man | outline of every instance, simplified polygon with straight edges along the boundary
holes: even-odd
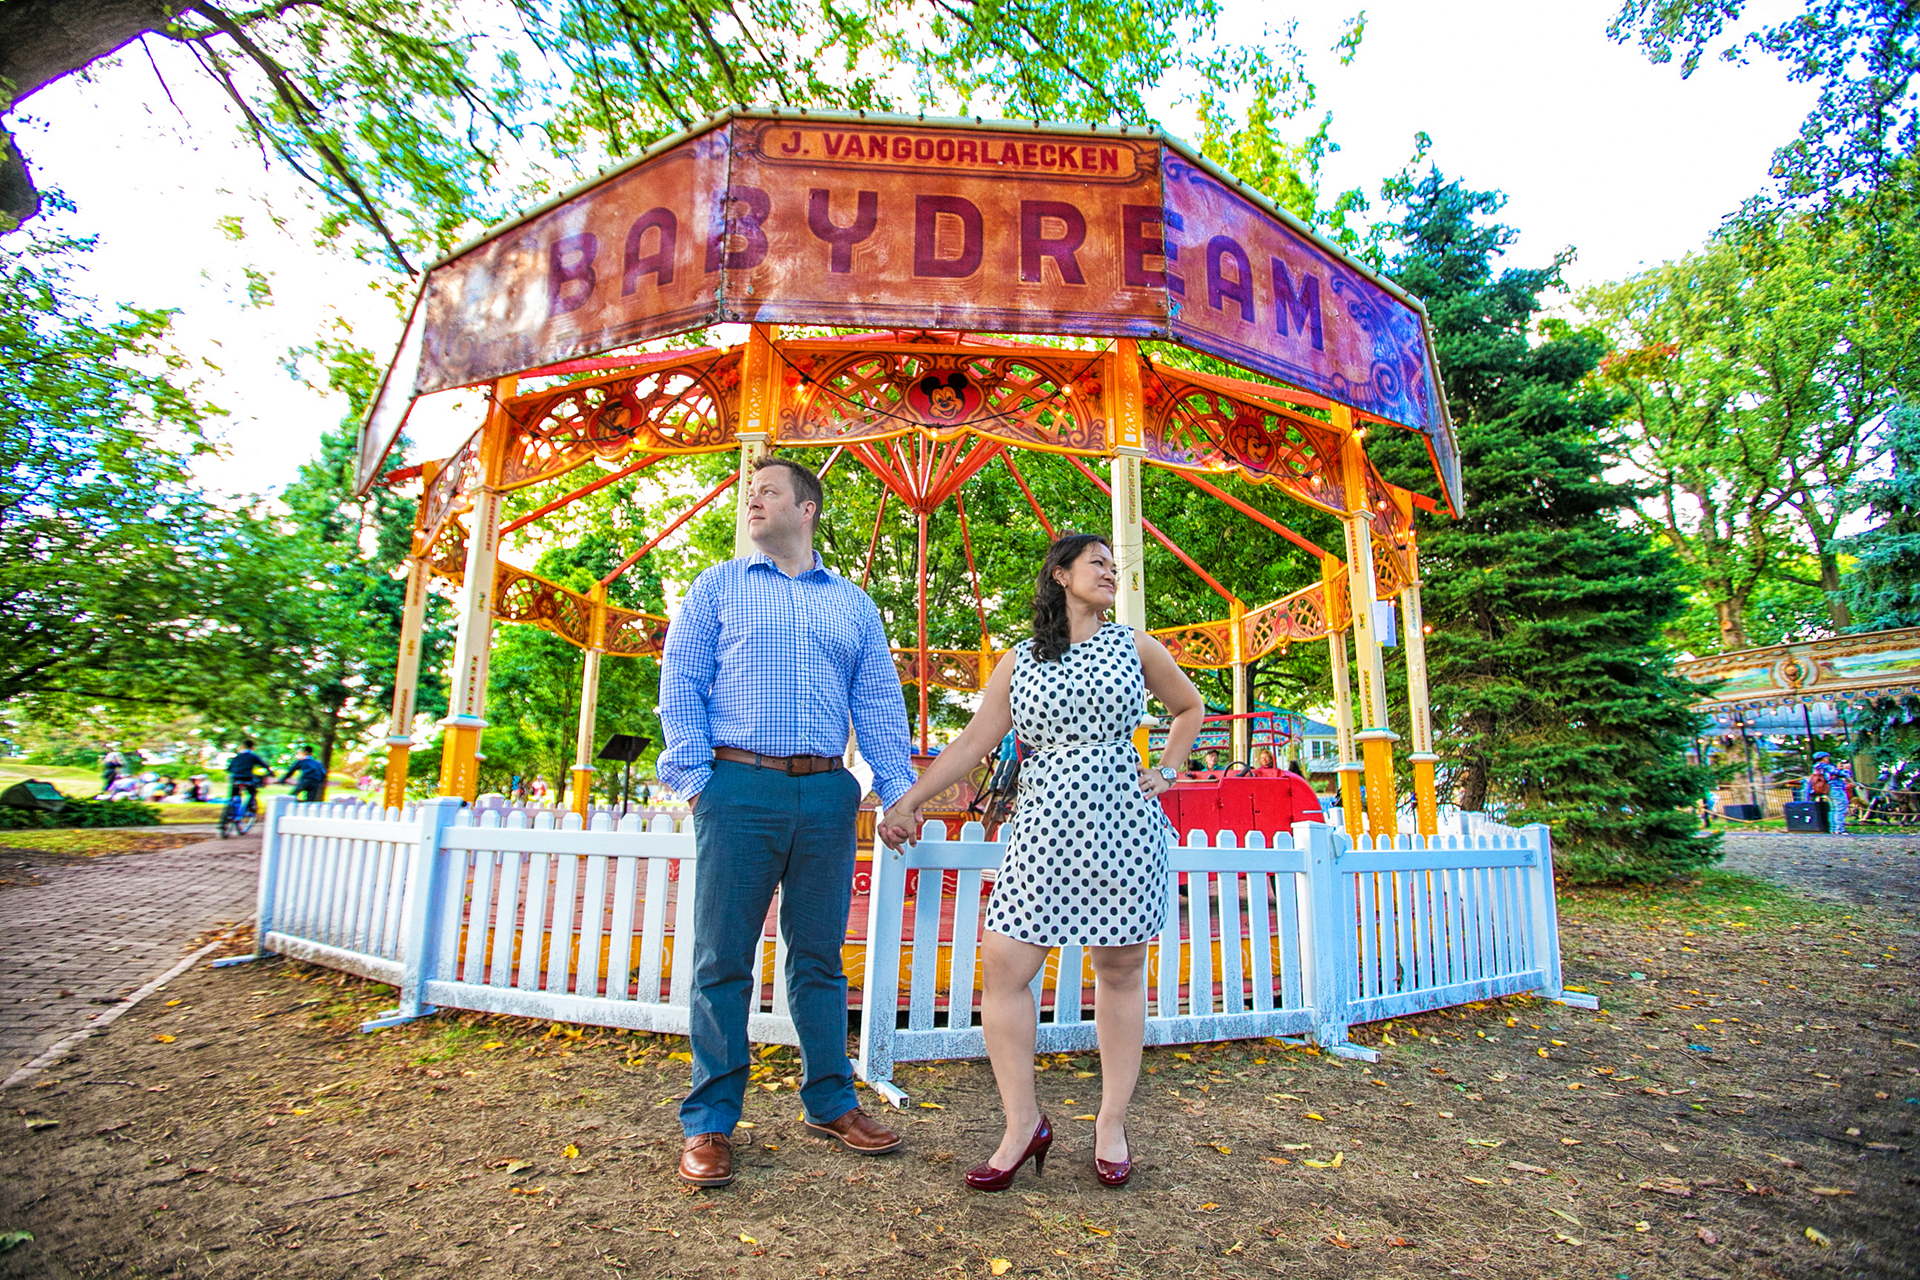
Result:
[[[756,467],[747,490],[745,516],[756,553],[709,568],[694,581],[667,636],[660,685],[660,716],[667,745],[656,765],[662,783],[690,799],[698,855],[690,1026],[693,1082],[679,1113],[686,1138],[678,1175],[696,1186],[722,1186],[733,1180],[731,1131],[740,1118],[750,1062],[746,1023],[760,991],[754,957],[775,889],[782,888],[780,928],[787,945],[788,1006],[799,1034],[805,1079],[800,1089],[808,1130],[869,1156],[897,1149],[901,1139],[857,1107],[847,1049],[846,984],[840,958],[850,904],[860,786],[843,764],[850,722],[884,804],[893,804],[914,782],[901,686],[877,608],[862,590],[824,568],[812,542],[825,500],[816,474],[786,459],[768,458]]]
[[[229,800],[245,792],[251,807],[262,778],[269,776],[271,771],[265,760],[254,752],[254,739],[248,738],[242,740],[242,750],[229,761],[226,770],[229,781]]]
[[[1831,753],[1822,751],[1813,756],[1815,763],[1806,785],[1806,799],[1813,800],[1825,799],[1828,803],[1828,830],[1831,835],[1847,835],[1846,823],[1852,797],[1853,776],[1850,769],[1832,763]]]
[[[302,747],[297,750],[294,762],[280,780],[282,784],[295,779],[292,795],[296,801],[318,801],[322,799],[327,775],[325,769],[308,748]]]

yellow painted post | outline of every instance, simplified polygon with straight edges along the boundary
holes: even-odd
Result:
[[[480,445],[481,479],[473,494],[466,563],[461,587],[448,716],[440,722],[444,729],[440,793],[472,801],[476,796],[481,734],[486,726],[484,711],[493,620],[492,605],[496,574],[501,504],[500,479],[511,434],[511,423],[504,406],[517,390],[517,377],[496,379]]]
[[[753,554],[756,549],[748,533],[746,509],[754,464],[769,455],[777,419],[782,381],[779,375],[780,360],[773,344],[778,338],[777,327],[758,324],[751,326],[741,363],[741,409],[736,437],[740,450],[739,459],[740,473],[736,488],[736,536],[734,554],[737,559]]]
[[[591,590],[592,610],[588,625],[589,644],[584,654],[581,697],[578,724],[575,762],[571,767],[571,808],[585,820],[590,802],[590,790],[594,769],[592,762],[598,691],[602,658],[604,652],[607,616],[607,587],[597,583]]]
[[[402,625],[388,735],[385,740],[388,749],[384,774],[383,806],[396,809],[404,803],[412,738],[411,729],[417,691],[421,640],[427,591],[427,567],[423,554],[407,558],[408,574],[402,614]]]
[[[1337,765],[1343,823],[1350,835],[1357,840],[1364,830],[1360,788],[1361,765],[1354,737],[1346,625],[1329,630],[1328,638],[1334,702],[1333,713],[1339,759]],[[1329,625],[1337,615],[1339,602],[1345,598],[1344,566],[1335,558],[1325,556],[1320,563]]]
[[[1398,738],[1387,725],[1384,661],[1372,613],[1377,591],[1372,549],[1369,504],[1360,438],[1354,430],[1351,409],[1335,404],[1332,409],[1334,426],[1348,431],[1341,453],[1346,514],[1342,517],[1347,555],[1348,596],[1352,613],[1359,688],[1359,731],[1355,736],[1361,748],[1365,770],[1369,831],[1377,839],[1397,834],[1397,804],[1391,746]]]
[[[1114,612],[1116,622],[1145,631],[1143,509],[1141,493],[1144,426],[1140,363],[1134,340],[1118,340],[1108,360],[1108,440],[1111,481],[1111,540],[1116,563],[1117,590]]]
[[[1232,710],[1235,717],[1232,729],[1232,758],[1235,762],[1251,764],[1251,722],[1244,718],[1250,711],[1250,701],[1247,686],[1247,665],[1245,657],[1245,605],[1237,599],[1229,602],[1229,610],[1232,698]]]
[[[1412,581],[1401,592],[1403,611],[1409,698],[1410,733],[1417,822],[1420,833],[1430,837],[1438,834],[1438,823],[1435,769],[1438,757],[1433,751],[1426,656],[1417,546],[1410,530],[1406,546]]]

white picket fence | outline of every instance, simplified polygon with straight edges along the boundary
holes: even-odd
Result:
[[[308,960],[397,986],[398,1007],[366,1028],[410,1020],[444,1007],[669,1033],[688,1030],[689,955],[697,861],[690,823],[665,815],[621,819],[466,807],[449,798],[385,812],[374,806],[295,804],[283,796],[270,804],[259,880],[258,952]],[[1562,991],[1548,828],[1484,828],[1479,835],[1403,836],[1375,849],[1324,823],[1301,823],[1284,836],[1190,833],[1170,857],[1167,924],[1149,949],[1147,1042],[1163,1044],[1299,1035],[1343,1056],[1375,1057],[1347,1040],[1350,1025],[1523,991],[1582,1005],[1592,998]],[[890,1080],[896,1062],[984,1057],[978,1013],[980,919],[1003,848],[970,823],[953,839],[931,822],[922,840],[900,856],[882,851],[873,868],[859,997],[859,1074],[896,1103],[905,1098]],[[1084,948],[1061,947],[1034,982],[1041,1052],[1087,1049],[1096,1045]],[[761,966],[772,950],[772,980],[750,1016],[749,1036],[760,1043],[798,1043],[786,1006],[784,943],[763,936]]]

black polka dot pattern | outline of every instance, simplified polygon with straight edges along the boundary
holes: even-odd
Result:
[[[1057,663],[1035,660],[1029,640],[1016,646],[1010,696],[1015,731],[1035,752],[1021,767],[1018,799],[999,876],[989,901],[986,928],[1035,945],[1129,946],[1158,936],[1164,924],[1170,826],[1158,801],[1140,792],[1133,736],[1145,708],[1145,684],[1131,628],[1110,622],[1088,640],[1072,645]]]

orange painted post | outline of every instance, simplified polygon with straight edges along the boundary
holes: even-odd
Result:
[[[1410,730],[1417,824],[1420,833],[1430,837],[1438,833],[1437,795],[1435,771],[1438,758],[1433,750],[1429,698],[1429,684],[1420,585],[1418,551],[1413,534],[1409,530],[1406,547],[1412,580],[1402,591],[1409,699]]]
[[[440,722],[444,729],[440,793],[472,801],[476,797],[480,741],[486,724],[484,714],[493,620],[492,610],[499,539],[502,471],[514,428],[504,406],[518,388],[515,376],[496,379],[480,445],[481,480],[473,492],[466,563],[461,587],[448,717]]]
[[[408,572],[393,698],[391,708],[382,802],[385,808],[398,808],[404,803],[412,741],[411,729],[417,691],[421,641],[427,590],[427,568],[424,555],[408,556]]]
[[[739,445],[739,486],[737,492],[735,558],[751,555],[756,550],[748,534],[746,508],[755,463],[769,455],[777,420],[781,381],[777,374],[780,358],[773,345],[778,337],[777,327],[757,324],[751,327],[740,365],[741,410],[736,438]]]
[[[601,663],[605,648],[607,613],[607,586],[597,583],[590,591],[592,613],[589,622],[589,644],[584,654],[581,695],[576,746],[576,761],[571,767],[571,808],[585,820],[589,808],[591,785],[594,769],[592,762]]]
[[[1340,454],[1346,513],[1342,518],[1347,550],[1347,574],[1359,681],[1359,732],[1354,735],[1361,748],[1364,766],[1369,831],[1377,840],[1397,833],[1397,803],[1391,746],[1398,738],[1387,725],[1384,661],[1372,611],[1377,593],[1371,538],[1370,505],[1360,433],[1355,431],[1351,409],[1337,404],[1332,407],[1333,425],[1348,432]]]

